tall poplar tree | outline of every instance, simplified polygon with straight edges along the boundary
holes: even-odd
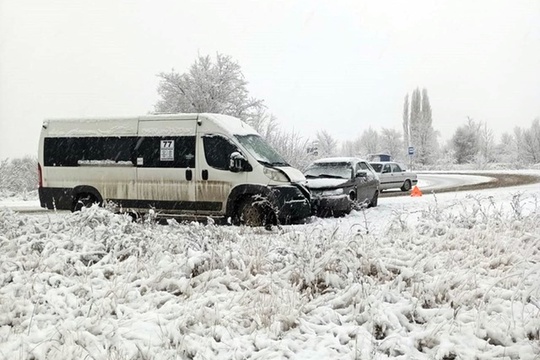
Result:
[[[432,125],[432,111],[427,90],[417,88],[412,92],[410,106],[408,102],[408,94],[405,99],[403,118],[404,138],[406,146],[413,146],[415,150],[414,162],[422,164],[427,164],[433,161],[435,157],[436,144],[436,134]]]
[[[408,148],[409,145],[410,147],[410,140],[409,135],[410,137],[409,122],[409,97],[408,93],[405,97],[404,101],[403,114],[403,138],[405,147]]]
[[[421,92],[417,87],[412,94],[410,108],[410,116],[409,125],[410,139],[411,145],[417,147],[419,142],[418,139],[419,133],[419,129],[421,122]]]

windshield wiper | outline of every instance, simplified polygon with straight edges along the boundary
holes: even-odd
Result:
[[[275,166],[271,163],[267,161],[263,160],[257,159],[258,162],[263,165],[269,167],[273,167]]]
[[[267,166],[268,167],[285,166],[290,166],[290,165],[284,162],[271,162],[264,160],[257,159],[257,161],[263,165]]]
[[[329,178],[342,179],[346,179],[341,176],[328,174],[321,174],[317,175],[306,175],[306,178]]]

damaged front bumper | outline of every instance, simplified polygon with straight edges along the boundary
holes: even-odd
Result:
[[[311,200],[312,212],[314,214],[321,217],[330,216],[338,216],[350,213],[352,209],[352,203],[348,195],[344,194],[340,195],[324,196],[317,195],[313,195]]]

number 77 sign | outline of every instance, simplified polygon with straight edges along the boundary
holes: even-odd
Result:
[[[160,153],[160,161],[174,161],[174,140],[161,140]]]

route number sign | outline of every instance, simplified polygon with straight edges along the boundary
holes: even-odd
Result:
[[[174,140],[161,140],[160,153],[160,161],[174,161]]]

